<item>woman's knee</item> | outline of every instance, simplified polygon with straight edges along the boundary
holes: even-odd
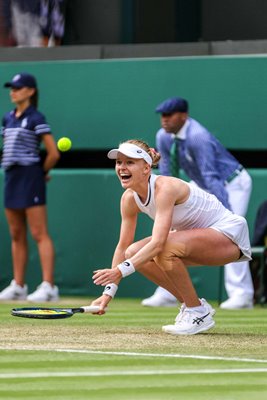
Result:
[[[41,227],[35,226],[31,226],[30,229],[31,235],[34,241],[38,242],[37,243],[42,241],[48,238],[49,236],[46,230]]]
[[[26,240],[27,233],[25,228],[16,227],[12,226],[14,227],[10,227],[10,235],[12,240],[17,242],[21,242]]]
[[[173,265],[176,264],[178,259],[180,259],[185,258],[188,254],[188,250],[185,244],[183,243],[177,243],[168,242],[165,246],[161,253],[156,256],[155,258],[155,262],[159,265],[164,266],[164,269],[169,269],[173,268]]]

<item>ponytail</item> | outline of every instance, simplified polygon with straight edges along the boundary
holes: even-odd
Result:
[[[35,88],[35,91],[33,95],[31,96],[30,101],[31,105],[35,107],[37,110],[38,106],[38,101],[39,95],[38,90],[39,89]]]

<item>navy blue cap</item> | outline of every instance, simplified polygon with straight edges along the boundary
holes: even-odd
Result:
[[[7,87],[15,88],[19,89],[25,87],[33,88],[37,88],[37,83],[35,77],[27,73],[19,73],[21,74],[17,74],[11,79],[13,80],[4,84],[4,87],[9,88]]]
[[[173,97],[175,98],[170,98],[164,101],[160,104],[157,106],[155,111],[158,113],[171,114],[175,112],[188,112],[188,103],[185,99],[178,97]]]

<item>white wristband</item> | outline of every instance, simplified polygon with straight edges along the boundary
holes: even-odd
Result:
[[[133,263],[129,260],[125,260],[125,261],[118,265],[117,267],[120,271],[122,275],[122,277],[125,277],[135,272],[135,269]]]
[[[108,295],[113,298],[114,298],[116,293],[118,289],[118,285],[114,284],[116,283],[113,283],[106,285],[104,289],[103,294]]]

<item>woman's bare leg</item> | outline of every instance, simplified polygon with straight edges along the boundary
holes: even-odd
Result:
[[[228,262],[233,261],[237,261],[240,255],[240,250],[231,240],[221,233],[211,229],[195,229],[191,230],[178,232],[170,232],[167,242],[162,252],[155,258],[154,262],[150,262],[143,265],[139,269],[140,272],[158,285],[163,287],[170,292],[180,301],[184,302],[187,307],[195,307],[199,306],[199,299],[194,288],[186,267],[192,265],[223,265]],[[127,249],[126,258],[130,258],[151,239],[147,238],[133,244]],[[154,266],[158,266],[157,270]]]
[[[9,209],[5,209],[5,212],[9,228],[11,239],[11,248],[13,264],[13,269],[14,279],[17,284],[23,287],[25,282],[25,274],[27,259],[28,252],[27,239],[27,232],[26,219],[24,210]]]
[[[170,271],[164,268],[164,263],[161,267],[161,263],[154,260],[144,264],[137,271],[153,282],[157,285],[162,287],[167,290],[175,296],[180,303],[186,302],[187,307],[195,307],[200,305],[199,299],[193,285],[187,269],[181,260],[176,257],[173,267]],[[128,248],[125,257],[130,258],[141,248],[148,242],[150,238],[148,238],[135,243]],[[184,298],[183,293],[187,293],[186,299]]]
[[[53,287],[54,283],[54,250],[53,243],[48,233],[47,227],[47,223],[46,206],[36,206],[29,208],[26,210],[29,227],[33,238],[37,244],[42,269],[43,281],[48,281]]]

